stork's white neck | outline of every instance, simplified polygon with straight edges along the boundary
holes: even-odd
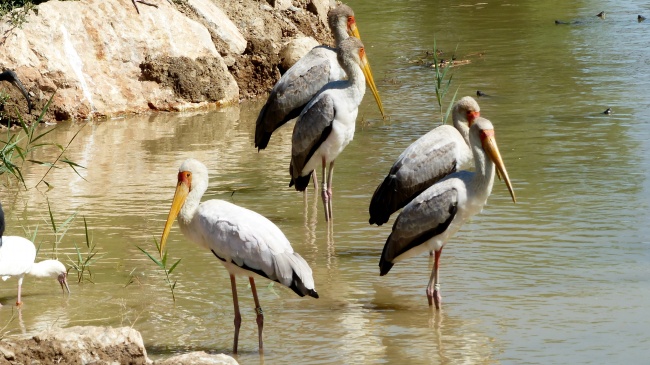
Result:
[[[366,89],[366,81],[363,72],[358,64],[350,60],[344,60],[342,67],[346,72],[348,76],[348,80],[349,85],[348,87],[349,97],[353,100],[355,105],[358,106],[361,102],[365,93]]]
[[[349,36],[347,32],[347,24],[341,24],[341,22],[338,22],[334,28],[333,26],[332,32],[334,39],[336,47],[338,47],[341,42],[346,39],[350,37]]]
[[[187,197],[179,213],[178,218],[179,225],[183,228],[189,225],[197,210],[200,204],[203,195],[207,189],[208,181],[207,183],[208,177],[203,178],[199,178],[198,174],[195,174],[192,183],[192,188]]]
[[[484,204],[491,193],[493,185],[495,173],[495,164],[487,156],[484,150],[482,149],[480,144],[474,144],[472,148],[475,164],[475,172],[470,184],[471,186],[470,190],[477,194],[476,198]]]
[[[453,118],[453,122],[454,126],[460,133],[468,145],[470,144],[469,139],[469,126],[467,122],[463,122],[460,117],[455,113],[454,112]]]

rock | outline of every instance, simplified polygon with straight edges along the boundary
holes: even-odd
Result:
[[[110,328],[112,327],[78,326],[69,328],[48,330],[31,338],[18,340],[4,339],[0,342],[0,364],[70,364],[117,365],[121,364],[138,365],[144,364],[167,365],[238,365],[237,361],[231,357],[223,354],[210,355],[204,352],[194,352],[152,362],[147,356],[141,334],[136,330],[130,327]]]
[[[329,11],[331,7],[335,6],[334,2],[327,0],[311,0],[307,6],[307,10],[318,16],[319,19],[323,25],[328,26],[327,16]]]
[[[292,1],[290,0],[268,0],[269,4],[274,8],[277,10],[281,10],[281,11],[289,9],[292,5]]]
[[[197,15],[203,19],[208,29],[213,36],[220,39],[226,43],[230,52],[236,54],[242,54],[246,48],[247,41],[232,21],[228,18],[224,12],[220,9],[210,0],[188,0],[188,5],[195,11]]]
[[[309,37],[298,37],[300,38],[293,39],[282,48],[279,54],[280,58],[280,65],[283,71],[286,71],[302,57],[308,53],[311,49],[319,45],[318,41],[313,38]]]
[[[194,104],[178,96],[173,90],[161,84],[142,79],[140,66],[148,56],[185,57],[194,60],[200,57],[212,60],[217,64],[224,65],[207,28],[186,17],[167,1],[157,2],[158,7],[139,5],[140,15],[136,12],[131,0],[87,0],[82,2],[76,1],[48,1],[39,5],[38,14],[30,12],[21,28],[12,28],[8,22],[0,23],[0,66],[14,69],[20,76],[27,89],[39,96],[41,91],[47,100],[57,90],[50,111],[57,120],[73,118],[83,119],[94,116],[108,116],[129,112],[139,112],[148,110],[152,107],[163,110],[174,110],[205,106],[205,103]],[[209,101],[221,104],[238,101],[238,90],[234,78],[222,67],[225,74],[222,99]]]
[[[10,360],[14,363],[50,363],[56,359],[59,363],[74,364],[150,364],[142,338],[139,332],[129,327],[115,328],[86,326],[88,327],[73,327],[65,329],[48,330],[27,340],[2,340],[2,352],[6,360]],[[13,358],[6,358],[9,353]]]
[[[238,362],[233,358],[224,354],[212,355],[202,352],[194,352],[176,356],[161,361],[157,361],[152,365],[238,365]]]

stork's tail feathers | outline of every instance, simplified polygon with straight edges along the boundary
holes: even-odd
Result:
[[[314,298],[319,298],[318,293],[314,289],[310,289],[305,286],[303,282],[294,270],[293,275],[292,284],[288,287],[291,289],[298,295],[301,297],[308,295]]]
[[[397,192],[397,177],[393,174],[389,174],[382,183],[382,184],[378,186],[372,197],[369,208],[370,215],[369,224],[376,224],[380,226],[388,221],[390,217],[390,215],[400,208],[396,206],[397,204],[395,200]]]
[[[300,176],[296,178],[292,178],[289,185],[290,187],[295,185],[295,189],[298,191],[305,191],[307,187],[309,184],[311,177],[312,173],[310,173],[305,176]]]
[[[382,253],[379,264],[380,270],[380,276],[383,276],[387,274],[391,269],[394,265],[392,262],[386,259],[387,252],[388,246],[389,248],[388,242],[390,242],[392,234],[388,236],[388,238],[383,250]]]
[[[265,120],[268,104],[267,102],[261,110],[256,122],[255,137],[255,147],[258,148],[258,151],[266,148],[271,137],[273,131],[268,132],[265,127]]]

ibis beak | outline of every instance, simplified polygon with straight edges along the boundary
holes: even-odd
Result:
[[[58,276],[58,280],[61,286],[63,293],[65,294],[66,289],[69,295],[70,294],[71,294],[67,281],[67,273],[63,273]]]
[[[482,140],[482,145],[488,156],[492,160],[496,166],[499,174],[503,179],[509,191],[513,201],[516,203],[516,199],[514,191],[507,172],[495,140],[493,131],[488,136]]]
[[[381,99],[378,92],[367,58],[364,53],[364,55],[361,61],[362,65],[362,70],[364,74],[367,84],[368,84],[380,110],[381,116],[385,119],[386,117]]]
[[[171,227],[174,221],[178,215],[189,193],[190,188],[185,181],[181,181],[179,180],[172,202],[168,217],[166,222],[164,228],[160,243],[160,252],[161,256],[162,256]]]

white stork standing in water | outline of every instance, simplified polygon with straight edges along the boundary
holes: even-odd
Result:
[[[160,253],[164,252],[165,245],[172,225],[177,216],[180,229],[187,238],[202,247],[211,251],[228,270],[230,277],[235,315],[235,328],[233,352],[237,353],[239,332],[241,321],[236,287],[235,276],[248,276],[256,308],[258,329],[259,349],[263,353],[262,331],[263,327],[263,312],[258,300],[254,277],[261,276],[280,283],[288,287],[301,297],[307,295],[317,298],[311,269],[306,262],[299,254],[294,252],[288,240],[278,227],[260,214],[225,201],[213,199],[201,203],[201,198],[208,186],[208,171],[204,164],[194,159],[188,159],[180,166],[176,190],[160,243]]]
[[[329,82],[346,79],[346,73],[337,60],[337,49],[326,46],[317,46],[300,59],[288,70],[283,75],[273,88],[257,119],[255,133],[255,146],[258,150],[266,148],[273,132],[290,120],[298,117],[305,106],[318,92],[325,85]],[[351,36],[360,38],[354,14],[349,6],[342,4],[329,11],[328,15],[328,22],[334,37],[336,46],[339,47],[341,42]],[[384,110],[378,93],[373,93],[375,99],[383,117]]]
[[[376,189],[371,199],[369,210],[370,215],[369,224],[382,225],[389,220],[390,215],[403,207],[429,187],[451,173],[472,167],[473,163],[472,151],[469,146],[469,128],[474,120],[480,116],[480,108],[478,104],[472,97],[466,96],[460,100],[454,105],[452,114],[453,126],[447,125],[438,126],[418,139],[402,152],[383,181]]]
[[[34,262],[36,257],[36,249],[33,243],[29,240],[25,238],[17,236],[4,236],[5,224],[4,213],[0,204],[0,277],[5,281],[13,276],[18,277],[18,291],[16,304],[21,306],[22,302],[21,295],[23,278],[27,274],[37,277],[56,277],[61,286],[62,290],[66,289],[69,294],[70,292],[67,280],[67,271],[64,265],[60,262],[56,260],[46,260],[36,263]]]
[[[516,198],[508,175],[497,147],[492,124],[489,120],[480,117],[475,120],[469,131],[469,139],[475,162],[475,172],[463,170],[452,174],[428,188],[409,203],[398,216],[393,226],[392,231],[385,244],[379,264],[381,276],[386,275],[395,263],[427,251],[435,251],[435,261],[426,293],[430,306],[434,302],[438,310],[441,306],[439,275],[439,262],[442,249],[448,241],[461,227],[467,219],[480,212],[487,201],[492,189],[496,170],[501,174],[515,203]]]
[[[338,61],[349,76],[347,80],[336,81],[328,83],[315,98],[310,101],[301,113],[294,127],[292,138],[292,156],[290,168],[291,179],[290,186],[294,186],[297,191],[304,191],[309,183],[311,174],[318,165],[322,166],[322,189],[321,193],[325,209],[325,216],[328,221],[332,218],[332,181],[334,162],[337,157],[353,138],[358,108],[364,96],[367,82],[373,94],[378,95],[362,42],[358,38],[351,37],[341,42],[338,51]],[[326,176],[324,171],[329,163],[329,168]]]

